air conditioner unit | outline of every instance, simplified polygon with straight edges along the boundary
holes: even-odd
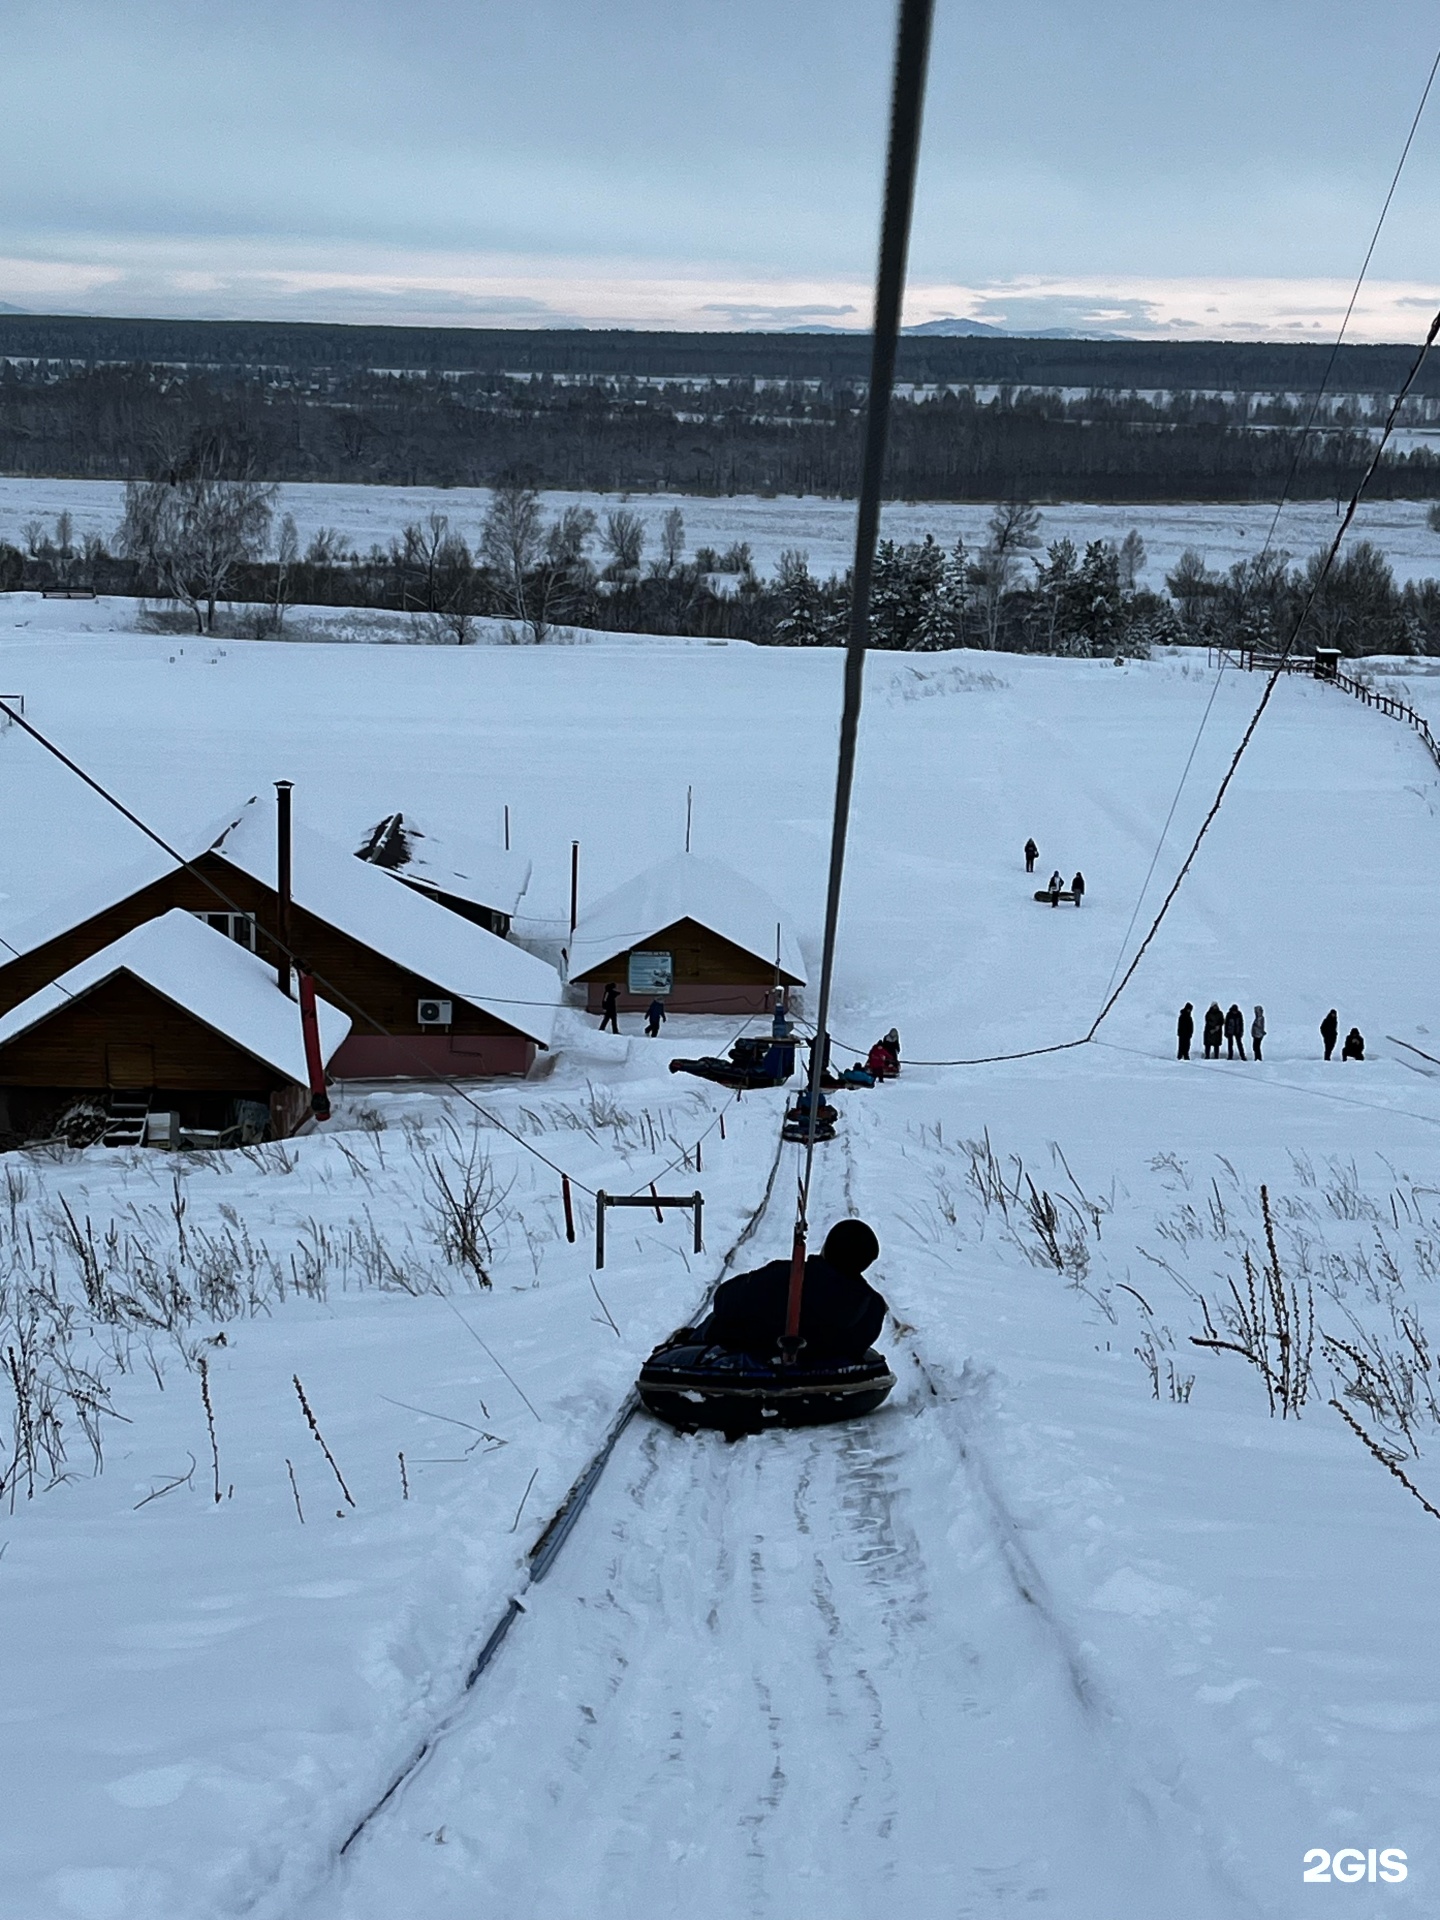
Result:
[[[448,1026],[452,1024],[453,1012],[453,1003],[450,999],[422,998],[417,1003],[417,1018],[419,1026]]]

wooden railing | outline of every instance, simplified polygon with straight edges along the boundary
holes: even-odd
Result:
[[[1440,767],[1440,746],[1427,720],[1407,704],[1391,694],[1385,693],[1338,671],[1327,678],[1330,682],[1365,704],[1412,726],[1435,761]]]
[[[1269,654],[1250,648],[1224,649],[1211,647],[1209,654],[1210,665],[1271,672],[1281,667],[1286,672],[1304,673],[1340,689],[1363,703],[1411,726],[1416,732],[1440,768],[1440,744],[1425,717],[1394,695],[1380,691],[1339,671],[1333,653],[1321,664],[1312,656]]]
[[[1278,669],[1288,672],[1312,675],[1316,672],[1314,656],[1262,651],[1251,647],[1226,648],[1212,647],[1208,649],[1208,664],[1219,668],[1237,668],[1242,670],[1272,672]]]

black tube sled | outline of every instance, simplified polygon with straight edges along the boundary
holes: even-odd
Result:
[[[896,1383],[883,1355],[871,1348],[859,1360],[786,1364],[704,1343],[693,1329],[682,1329],[652,1353],[639,1374],[638,1391],[642,1404],[658,1418],[681,1430],[719,1429],[732,1438],[774,1427],[805,1427],[858,1417],[879,1409]]]
[[[809,1138],[810,1091],[807,1086],[798,1094],[792,1107],[786,1112],[782,1126],[782,1139],[791,1142],[807,1142]],[[834,1139],[838,1115],[837,1109],[822,1099],[818,1108],[814,1138],[818,1143]]]
[[[686,1072],[721,1085],[745,1090],[779,1086],[789,1081],[794,1071],[796,1043],[793,1039],[741,1038],[731,1049],[730,1058],[709,1057],[671,1060],[670,1072]]]

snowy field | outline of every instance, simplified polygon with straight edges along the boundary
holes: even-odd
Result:
[[[702,545],[721,550],[740,540],[749,544],[758,571],[772,573],[785,548],[804,549],[817,578],[844,571],[853,557],[854,503],[815,497],[632,495],[554,492],[544,496],[553,511],[577,503],[603,513],[624,503],[647,523],[647,557],[659,554],[661,519],[676,505],[684,512],[687,553]],[[1142,582],[1159,591],[1183,550],[1194,546],[1216,570],[1262,551],[1274,518],[1273,505],[1117,506],[1071,503],[1042,506],[1040,532],[1046,544],[1067,535],[1079,545],[1098,538],[1119,541],[1134,527],[1146,542],[1148,561]],[[396,537],[404,525],[440,512],[473,543],[489,500],[487,489],[295,484],[280,488],[281,510],[292,512],[304,542],[324,526],[338,531],[361,552]],[[71,512],[78,537],[112,538],[123,511],[123,482],[0,478],[0,539],[23,545],[22,528],[37,517],[49,528],[60,511]],[[1373,540],[1387,554],[1399,581],[1440,574],[1440,537],[1427,525],[1424,501],[1364,502],[1349,538]],[[990,507],[980,504],[890,502],[884,509],[883,533],[896,540],[918,540],[928,532],[947,545],[961,535],[970,547],[983,543]],[[1337,516],[1334,502],[1301,502],[1284,509],[1273,542],[1299,560],[1333,538]]]
[[[898,1392],[868,1423],[727,1445],[632,1423],[563,1553],[472,1694],[465,1674],[523,1578],[529,1547],[606,1431],[638,1362],[720,1273],[787,1248],[795,1150],[776,1151],[779,1094],[724,1095],[663,1070],[670,1055],[722,1046],[719,1025],[676,1018],[658,1044],[565,1016],[556,1055],[529,1084],[471,1088],[483,1107],[591,1189],[704,1188],[708,1244],[696,1257],[679,1218],[630,1214],[600,1275],[589,1267],[590,1201],[566,1245],[556,1172],[455,1096],[350,1085],[324,1134],[239,1155],[29,1154],[0,1161],[0,1276],[53,1271],[73,1357],[103,1376],[116,1418],[100,1420],[103,1472],[76,1429],[61,1484],[19,1488],[0,1519],[0,1915],[6,1920],[669,1920],[859,1920],[1048,1913],[1062,1920],[1287,1920],[1327,1898],[1355,1914],[1433,1914],[1439,1905],[1440,1527],[1327,1405],[1347,1362],[1321,1335],[1395,1358],[1406,1324],[1440,1336],[1434,873],[1440,846],[1440,775],[1408,730],[1313,682],[1282,683],[1189,883],[1095,1046],[967,1069],[922,1064],[1071,1040],[1084,1032],[1163,892],[1260,692],[1257,680],[1177,658],[1129,665],[961,654],[870,662],[833,1024],[847,1050],[898,1023],[908,1064],[898,1082],[849,1098],[819,1174],[818,1225],[853,1206],[877,1226]],[[0,691],[162,829],[290,777],[300,820],[339,833],[397,806],[493,839],[505,804],[536,875],[517,932],[538,943],[563,931],[571,838],[581,841],[581,905],[680,845],[693,784],[696,851],[726,859],[783,899],[816,962],[840,680],[838,654],[654,641],[551,649],[274,646],[83,632],[97,608],[0,601]],[[0,733],[0,930],[134,851],[133,832],[14,727]],[[1285,1287],[1314,1302],[1313,1377],[1298,1418],[1271,1417],[1261,1375],[1236,1354],[1192,1345],[1266,1254],[1260,1185],[1267,1184]],[[487,1289],[438,1243],[434,1172],[486,1155],[495,1186]],[[1267,1009],[1265,1063],[1174,1061],[1174,1011],[1212,999]],[[1307,1849],[1404,1849],[1409,1878],[1314,1894],[1300,1879]],[[1440,1450],[1419,1367],[1404,1471],[1440,1506]],[[1084,909],[1037,906],[1019,854],[1030,833],[1049,867],[1087,874]],[[1328,1006],[1367,1036],[1363,1064],[1323,1064],[1315,1026]],[[338,1848],[430,1737],[427,1760],[341,1859]],[[1406,1451],[1393,1406],[1352,1412]],[[338,1472],[306,1426],[298,1375]],[[1148,890],[1161,826],[1195,752]]]

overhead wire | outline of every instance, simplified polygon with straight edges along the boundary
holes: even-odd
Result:
[[[1021,1060],[1070,1050],[1091,1042],[1129,984],[1164,921],[1222,805],[1238,767],[1255,734],[1317,600],[1326,583],[1367,488],[1382,459],[1405,402],[1440,331],[1440,314],[1438,310],[1390,407],[1367,464],[1351,494],[1340,523],[1284,645],[1268,675],[1258,703],[1229,762],[1209,809],[1154,919],[1117,984],[1112,973],[1102,1005],[1085,1034],[1071,1040],[985,1056],[907,1060],[911,1066],[966,1067]],[[1437,53],[1415,114],[1343,323],[1349,320],[1440,65]],[[1218,689],[1218,677],[1150,866],[1153,872]],[[1148,873],[1136,907],[1136,915],[1150,881]]]
[[[1440,67],[1440,48],[1436,51],[1346,307],[1302,429],[1296,438],[1291,462],[1259,555],[1262,560],[1270,553],[1278,526],[1297,476],[1304,448],[1314,426],[1341,348],[1372,261],[1418,128]],[[1224,652],[1204,710],[1120,946],[1105,990],[1108,995],[1121,965],[1222,684],[1230,662]]]
[[[845,662],[816,1027],[821,1039],[811,1050],[803,1168],[800,1178],[786,1326],[786,1340],[798,1341],[805,1241],[819,1121],[821,1086],[833,977],[869,627],[869,611],[915,187],[934,0],[900,0],[863,443],[849,624]]]
[[[483,1119],[561,1177],[593,1197],[596,1190],[565,1169],[475,1099],[451,1076],[445,1074],[408,1042],[406,1036],[396,1034],[345,991],[315,969],[307,967],[297,952],[246,908],[241,906],[209,875],[174,846],[36,726],[0,699],[0,709],[15,721],[49,753],[208,890],[227,910],[252,920],[260,933],[297,968],[304,967],[332,1001],[360,1019],[382,1036],[404,1047],[407,1057],[420,1066],[426,1077],[446,1087]]]

